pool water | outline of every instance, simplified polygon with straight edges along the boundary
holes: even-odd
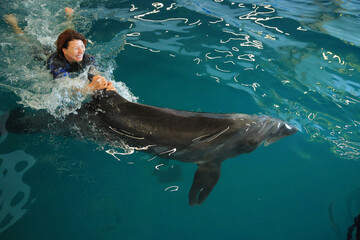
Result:
[[[184,0],[150,2],[137,0],[109,1],[82,0],[58,1],[33,0],[17,1],[0,1],[1,16],[14,12],[25,35],[17,37],[4,21],[0,22],[0,177],[0,239],[235,239],[328,239],[345,239],[348,227],[353,224],[353,218],[360,214],[360,16],[360,3],[356,0],[341,1],[321,0],[266,0],[262,1]],[[201,206],[189,207],[188,192],[191,186],[196,165],[172,160],[166,161],[140,151],[130,152],[126,149],[82,138],[73,138],[52,133],[20,134],[7,133],[4,127],[7,113],[19,107],[40,111],[46,110],[57,118],[63,118],[79,109],[86,97],[69,95],[68,88],[84,85],[87,77],[83,74],[74,79],[52,80],[40,55],[43,48],[53,51],[57,35],[67,27],[63,9],[68,6],[76,9],[72,25],[93,42],[87,46],[87,51],[97,57],[99,68],[107,79],[112,81],[120,94],[131,101],[155,106],[200,112],[264,114],[279,118],[296,126],[299,132],[267,147],[261,146],[252,153],[226,160],[222,165],[221,178],[205,202]]]

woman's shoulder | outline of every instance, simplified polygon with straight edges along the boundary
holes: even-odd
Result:
[[[85,52],[83,58],[86,60],[95,60],[95,57],[94,56],[90,54]]]
[[[51,68],[51,66],[60,66],[58,67],[65,65],[66,65],[66,61],[64,57],[62,57],[58,52],[54,52],[56,53],[51,54],[48,59],[47,62],[48,69],[49,68]]]
[[[91,65],[95,65],[95,58],[94,56],[87,53],[84,53],[83,60],[83,62],[86,66]]]

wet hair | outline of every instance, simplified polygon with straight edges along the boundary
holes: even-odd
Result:
[[[72,29],[67,29],[59,35],[58,38],[55,43],[58,52],[62,55],[63,55],[62,49],[65,48],[67,49],[70,41],[75,40],[81,40],[84,44],[85,47],[87,43],[87,42],[86,38],[81,34]]]

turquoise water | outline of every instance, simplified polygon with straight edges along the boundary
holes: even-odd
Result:
[[[188,206],[188,193],[197,166],[175,161],[165,161],[142,152],[130,153],[121,148],[113,149],[110,145],[84,139],[42,133],[22,135],[8,133],[3,129],[5,116],[0,119],[0,175],[0,239],[265,239],[346,239],[346,231],[360,211],[360,144],[359,139],[360,105],[360,5],[357,0],[345,1],[316,0],[294,1],[275,0],[261,1],[184,0],[155,2],[143,1],[62,1],[28,0],[0,2],[1,15],[15,13],[28,38],[16,36],[4,22],[0,22],[0,116],[20,106],[37,110],[44,109],[60,119],[80,107],[84,98],[70,99],[67,88],[84,83],[84,75],[72,81],[53,82],[41,60],[32,60],[40,45],[52,49],[57,36],[66,26],[63,8],[69,6],[77,11],[73,20],[74,27],[92,41],[88,46],[88,52],[96,56],[101,70],[115,85],[119,92],[129,100],[151,105],[192,111],[215,112],[234,112],[271,115],[293,124],[300,130],[297,134],[265,147],[223,162],[221,179],[202,206]],[[115,152],[127,154],[108,154]]]

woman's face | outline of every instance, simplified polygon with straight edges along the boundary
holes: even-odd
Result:
[[[85,50],[85,46],[82,40],[78,40],[76,39],[68,42],[68,46],[67,48],[63,48],[62,50],[66,59],[70,62],[78,62],[82,61]]]

